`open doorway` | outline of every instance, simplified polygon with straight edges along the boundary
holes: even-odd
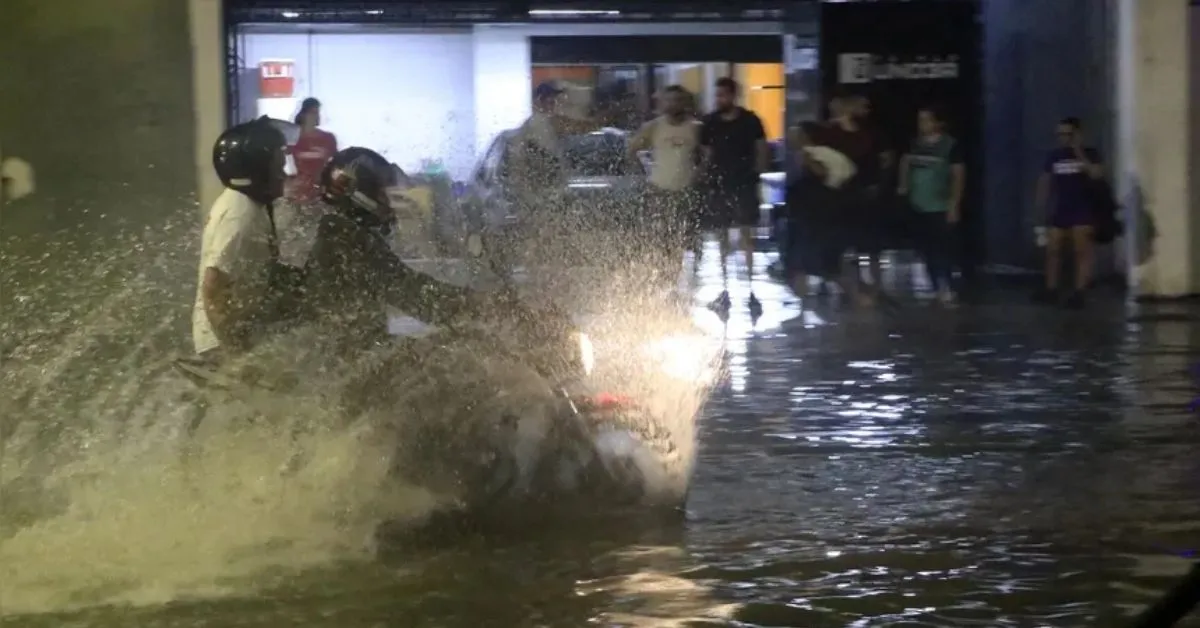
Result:
[[[698,112],[704,113],[712,110],[714,105],[715,82],[720,78],[729,77],[737,81],[742,88],[739,104],[757,115],[763,122],[769,140],[778,141],[784,138],[786,91],[784,67],[782,63],[742,63],[711,62],[697,63],[666,64],[655,67],[655,93],[668,85],[680,85],[694,95]]]

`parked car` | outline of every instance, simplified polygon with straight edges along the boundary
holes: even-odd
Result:
[[[620,130],[606,129],[586,134],[570,136],[563,139],[563,153],[567,175],[562,189],[547,190],[545,206],[536,207],[537,213],[552,213],[563,224],[569,224],[576,235],[586,238],[589,233],[610,232],[629,225],[637,216],[639,204],[646,180],[646,170],[642,165],[627,157],[628,136]],[[508,265],[519,265],[514,256],[534,235],[532,226],[533,216],[523,215],[532,209],[519,204],[508,169],[517,131],[511,130],[500,133],[490,145],[476,166],[463,196],[454,204],[439,206],[436,227],[438,238],[445,250],[456,250],[477,256],[487,253]]]

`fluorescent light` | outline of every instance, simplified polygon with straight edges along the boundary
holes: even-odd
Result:
[[[297,18],[301,15],[297,12],[293,11],[281,11],[281,15],[285,18],[292,19]]]
[[[602,189],[611,188],[612,184],[608,182],[571,182],[566,186],[571,189]]]
[[[582,10],[560,9],[534,9],[527,11],[529,15],[535,17],[568,17],[599,16],[614,17],[618,16],[622,13],[617,10]]]
[[[375,9],[377,10],[367,10],[365,13],[368,15],[378,16],[383,14],[382,10]]]

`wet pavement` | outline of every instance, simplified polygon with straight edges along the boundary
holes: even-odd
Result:
[[[732,282],[733,312],[724,323],[702,305],[720,290],[710,259],[702,270],[694,314],[701,327],[726,335],[727,369],[702,418],[699,457],[685,521],[677,524],[597,524],[595,529],[540,529],[502,539],[472,539],[388,555],[375,562],[334,565],[282,576],[253,596],[29,617],[0,622],[11,626],[500,626],[1120,626],[1186,570],[1200,531],[1200,421],[1186,407],[1199,389],[1188,371],[1200,358],[1200,308],[1186,305],[1133,309],[1114,294],[1101,294],[1082,312],[1032,305],[1023,290],[995,288],[984,293],[979,303],[944,310],[919,294],[907,266],[891,270],[887,284],[895,300],[873,310],[841,308],[830,299],[812,299],[803,310],[787,289],[762,276],[755,281],[765,316],[750,321],[743,280]]]

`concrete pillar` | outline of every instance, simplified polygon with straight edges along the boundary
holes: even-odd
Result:
[[[479,25],[473,31],[474,99],[476,153],[482,153],[497,134],[520,125],[531,115],[533,85],[529,37],[525,29],[518,25]]]
[[[227,123],[226,78],[222,4],[222,0],[188,0],[188,12],[192,57],[193,114],[195,133],[195,163],[197,194],[202,219],[206,218],[208,210],[223,189],[212,168],[212,147],[215,140],[225,128]]]
[[[707,113],[711,111],[715,108],[715,101],[714,97],[715,91],[714,85],[716,80],[720,78],[720,74],[715,63],[703,63],[704,73],[704,88],[702,92],[702,101],[700,104],[701,113]]]
[[[1200,293],[1200,273],[1196,269],[1195,222],[1191,217],[1190,92],[1188,3],[1181,0],[1117,0],[1117,146],[1114,173],[1118,197],[1126,207],[1130,271],[1128,275],[1131,289],[1136,297],[1168,298]]]

